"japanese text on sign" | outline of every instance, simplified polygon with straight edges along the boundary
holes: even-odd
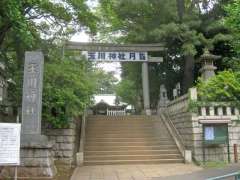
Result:
[[[84,52],[86,53],[82,53],[87,57],[88,60],[93,61],[146,61],[148,60],[148,56],[147,52]]]
[[[44,58],[42,53],[40,52],[26,52],[25,55],[24,76],[23,90],[22,111],[22,128],[23,134],[39,134],[41,130],[41,119],[42,97],[42,86],[43,72],[43,68]]]
[[[0,123],[0,165],[19,165],[20,163],[20,134],[21,126],[20,124],[6,123]]]

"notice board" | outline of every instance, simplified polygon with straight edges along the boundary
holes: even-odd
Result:
[[[214,124],[210,125],[205,125],[203,126],[204,130],[203,129],[204,135],[204,140],[205,144],[224,144],[228,142],[228,125],[226,124]]]
[[[8,166],[15,166],[20,165],[20,140],[21,124],[11,123],[0,123],[0,165]]]

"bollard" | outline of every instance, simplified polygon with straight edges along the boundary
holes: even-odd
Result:
[[[237,144],[234,144],[234,162],[237,163],[238,163],[238,155]]]

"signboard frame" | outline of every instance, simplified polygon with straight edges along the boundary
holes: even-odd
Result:
[[[229,138],[228,127],[228,123],[223,123],[219,124],[213,123],[211,124],[202,124],[203,132],[202,136],[203,140],[202,142],[203,142],[202,146],[203,150],[203,161],[205,164],[206,158],[206,148],[209,147],[215,146],[223,144],[225,144],[227,145],[228,157],[228,161],[230,164],[230,151]],[[213,135],[213,139],[211,136],[211,139],[206,139],[206,135]],[[210,126],[212,131],[213,130],[211,133],[206,131],[207,127],[210,131]],[[222,128],[221,130],[219,129]]]

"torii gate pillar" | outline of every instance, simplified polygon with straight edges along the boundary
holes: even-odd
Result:
[[[142,65],[142,78],[143,94],[144,110],[146,114],[147,115],[151,115],[150,103],[149,88],[149,79],[148,66],[148,62],[143,62]]]

